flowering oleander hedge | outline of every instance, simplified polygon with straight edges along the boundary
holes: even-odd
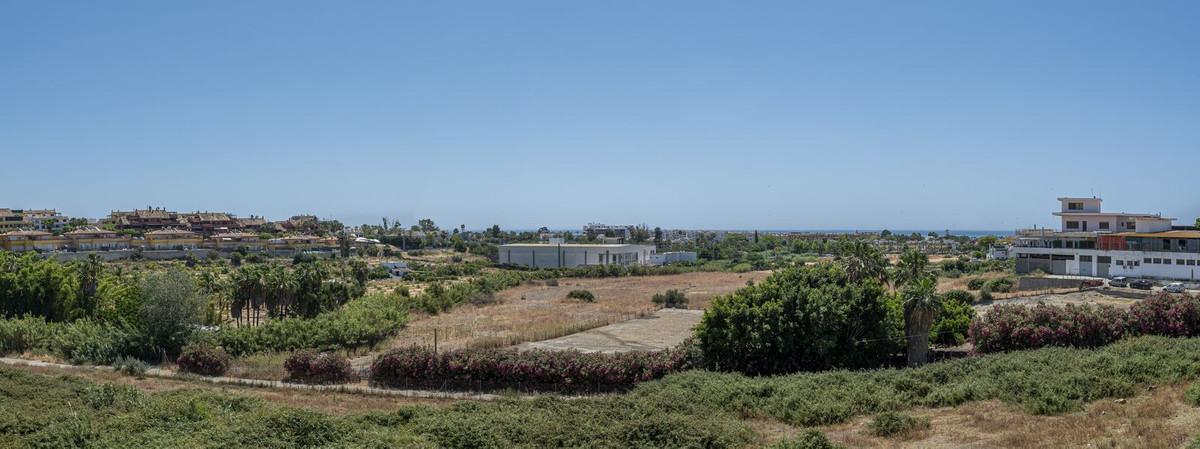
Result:
[[[512,389],[523,391],[608,391],[629,387],[637,383],[656,379],[670,373],[685,369],[689,364],[685,347],[655,352],[630,352],[613,354],[539,350],[519,351],[508,349],[467,349],[436,353],[425,347],[408,347],[393,350],[378,357],[370,367],[370,379],[373,384],[399,388],[427,388],[481,390]]]
[[[969,331],[970,340],[980,353],[1028,349],[1050,346],[1095,347],[1108,344],[1129,335],[1200,336],[1200,298],[1193,296],[1159,294],[1135,304],[1127,310],[1105,305],[1078,305],[1052,306],[1041,304],[1031,307],[1015,305],[998,305],[979,319],[972,322]]]
[[[289,372],[288,381],[311,384],[332,384],[345,383],[353,380],[356,376],[348,359],[341,354],[328,352],[321,353],[314,350],[301,350],[293,353],[284,361],[284,368]]]

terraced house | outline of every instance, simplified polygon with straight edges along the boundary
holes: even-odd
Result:
[[[1066,197],[1058,199],[1062,207],[1055,215],[1061,218],[1061,230],[1036,229],[1018,231],[1011,252],[1016,261],[1016,269],[1019,274],[1037,271],[1053,274],[1107,277],[1120,276],[1172,280],[1196,281],[1200,264],[1200,230],[1184,226],[1173,226],[1173,219],[1147,213],[1102,212],[1100,198],[1083,198]]]

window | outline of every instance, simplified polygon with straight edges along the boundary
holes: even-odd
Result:
[[[1170,250],[1171,248],[1171,243],[1170,239],[1162,239],[1162,249],[1166,250]]]
[[[1148,264],[1151,263],[1152,263],[1152,259],[1148,258],[1144,258],[1144,260],[1143,262]]]
[[[1178,265],[1185,265],[1185,260],[1181,259],[1177,259],[1175,264]]]
[[[1066,228],[1069,229],[1078,229],[1079,227],[1079,222],[1077,221],[1067,221],[1066,224]]]
[[[1068,205],[1068,210],[1082,210],[1083,208],[1083,203],[1081,202],[1069,202]]]
[[[1190,266],[1195,266],[1196,264],[1196,260],[1187,260],[1187,265]]]
[[[1122,260],[1118,260],[1116,264],[1119,266],[1124,266],[1125,264],[1126,263]]]
[[[1154,264],[1162,264],[1162,259],[1158,258],[1154,258],[1153,261]]]
[[[1106,230],[1110,229],[1110,224],[1111,223],[1102,221],[1098,225],[1100,230]]]

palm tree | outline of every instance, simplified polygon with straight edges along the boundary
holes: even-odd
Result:
[[[922,276],[910,282],[904,289],[902,295],[905,325],[905,333],[907,344],[907,357],[908,365],[915,366],[923,364],[928,360],[929,338],[929,332],[935,318],[942,308],[941,299],[936,290],[936,279],[931,276]]]
[[[902,254],[897,264],[894,276],[893,277],[897,285],[906,285],[913,281],[925,276],[929,266],[929,259],[927,255],[920,251],[915,249],[909,249]]]
[[[869,279],[878,280],[882,284],[887,284],[887,268],[888,263],[879,250],[872,245],[862,240],[855,240],[845,244],[842,256],[842,263],[850,282],[857,282]]]

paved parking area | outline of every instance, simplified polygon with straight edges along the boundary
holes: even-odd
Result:
[[[653,351],[675,347],[692,335],[692,330],[700,321],[703,314],[702,310],[662,309],[647,317],[633,319],[590,330],[553,339],[517,345],[517,349],[577,350],[583,352],[601,352],[610,353],[636,351]]]

